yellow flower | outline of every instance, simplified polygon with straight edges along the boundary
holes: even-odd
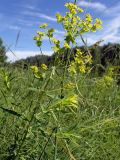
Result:
[[[92,16],[90,14],[86,14],[86,21],[91,22],[92,22]]]
[[[78,97],[75,93],[74,95],[71,95],[63,99],[62,100],[60,103],[62,106],[63,108],[64,106],[69,107],[78,108]]]
[[[43,80],[44,76],[45,78],[44,74],[40,73],[38,67],[36,66],[32,66],[29,68],[31,68],[35,77],[36,78],[42,80]]]
[[[78,57],[79,58],[76,57],[75,59],[74,57],[76,64],[80,65],[84,65],[84,63],[83,59]]]
[[[78,55],[82,55],[83,53],[80,49],[76,49],[76,57]]]
[[[101,24],[102,26],[102,21],[101,20],[97,18],[95,21],[95,25],[97,29],[101,29],[102,28]]]
[[[75,88],[75,84],[71,82],[69,82],[69,83],[65,85],[65,87],[66,89],[70,89]]]
[[[77,5],[73,3],[66,3],[65,6],[67,8],[70,10],[73,9],[77,9]]]
[[[74,62],[71,62],[71,64],[68,69],[68,71],[72,74],[76,74],[76,67]]]
[[[86,71],[86,67],[83,65],[79,67],[81,73],[85,73]]]
[[[48,68],[46,64],[42,64],[41,67],[43,70],[48,70]]]
[[[75,93],[74,95],[68,97],[68,99],[67,97],[65,101],[66,105],[76,108],[78,107],[78,97]]]
[[[71,9],[70,12],[71,13],[74,15],[78,13],[77,12],[75,9]]]
[[[66,48],[66,49],[70,48],[69,44],[66,42],[64,44],[64,48]]]
[[[57,22],[59,22],[59,23],[63,21],[63,18],[60,13],[58,13],[56,14]]]
[[[112,86],[113,82],[114,84],[114,80],[111,76],[107,75],[104,75],[103,77],[96,82],[97,86],[102,90],[104,90],[104,89],[109,87]]]
[[[40,29],[41,28],[45,29],[48,25],[47,23],[42,23],[44,24],[40,25]]]
[[[53,37],[53,32],[55,32],[54,28],[50,28],[49,30],[48,28],[47,35],[50,39],[51,38]]]
[[[77,19],[78,18],[74,17],[72,19],[72,25],[75,26],[77,25]]]
[[[111,77],[106,75],[105,77],[104,75],[104,81],[109,87],[113,82],[113,78]]]
[[[52,42],[56,45],[59,45],[60,43],[60,41],[55,38],[52,38]]]
[[[85,11],[81,8],[78,8],[78,13],[81,13]]]
[[[96,29],[96,25],[93,25],[91,29],[92,32],[96,32],[97,28]]]
[[[101,20],[97,18],[96,21],[97,24],[102,25],[102,21]]]
[[[53,46],[52,49],[54,52],[58,52],[59,50],[59,48],[55,46]]]
[[[45,33],[43,32],[38,31],[37,33],[40,37],[45,36]]]
[[[92,62],[92,56],[90,55],[86,55],[85,58],[85,63],[87,63],[91,64]]]
[[[31,66],[30,68],[32,69],[33,73],[38,73],[39,71],[38,67],[36,66]]]

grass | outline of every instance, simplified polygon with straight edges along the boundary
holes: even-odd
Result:
[[[7,87],[4,74],[1,68],[0,85],[0,139],[1,143],[0,148],[0,159],[3,160],[44,160],[112,160],[119,160],[120,158],[120,117],[120,89],[115,82],[108,86],[101,85],[98,81],[102,78],[97,77],[83,76],[78,74],[76,78],[67,75],[64,79],[64,83],[61,85],[62,80],[61,71],[57,74],[52,72],[52,70],[48,71],[46,78],[42,81],[36,79],[30,69],[27,70],[4,68],[4,72],[8,77],[9,87]],[[78,95],[78,102],[73,104],[69,103],[65,100],[72,95]],[[75,87],[67,89],[65,87],[69,81],[75,82]]]
[[[55,62],[60,66],[53,66],[47,70],[47,66],[44,65],[39,68],[34,66],[23,70],[19,68],[8,67],[0,68],[0,142],[1,140],[0,149],[0,159],[3,160],[119,160],[120,158],[120,110],[120,89],[116,82],[112,77],[112,69],[108,74],[101,77],[93,76],[89,74],[85,73],[92,61],[91,55],[81,34],[88,32],[94,32],[102,27],[102,23],[100,19],[96,19],[93,23],[92,17],[89,13],[85,15],[85,19],[81,20],[77,15],[83,12],[83,10],[77,6],[76,5],[76,1],[73,3],[65,3],[68,11],[64,17],[60,14],[56,14],[57,22],[61,23],[66,33],[64,36],[64,40],[62,43],[53,36],[54,28],[46,29],[47,23],[39,27],[46,30],[44,32],[38,31],[36,36],[34,38],[38,47],[40,48],[42,44],[42,37],[47,36],[53,46],[53,49],[56,53]],[[82,53],[80,49],[76,49],[75,57],[70,62],[70,56],[78,38],[79,37],[85,46],[88,53],[84,52]],[[59,59],[59,55],[65,53],[67,50],[67,60]],[[69,53],[69,48],[71,48]]]

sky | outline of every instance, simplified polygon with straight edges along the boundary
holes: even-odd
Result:
[[[0,0],[0,36],[3,40],[5,45],[8,50],[7,54],[8,58],[9,61],[13,61],[28,57],[29,56],[33,56],[39,54],[40,54],[39,48],[36,45],[34,39],[33,41],[33,37],[39,29],[39,25],[43,23],[48,23],[50,27],[55,28],[56,32],[55,31],[55,36],[61,40],[63,40],[64,30],[63,30],[61,25],[56,22],[55,14],[58,12],[62,14],[63,15],[65,14],[66,10],[64,6],[65,3],[73,0]],[[100,40],[104,40],[103,44],[104,43],[112,42],[115,43],[119,43],[120,41],[120,0],[77,0],[77,4],[82,8],[85,9],[86,12],[91,14],[94,18],[100,18],[103,22],[103,29],[99,30],[98,32],[94,33],[84,34],[84,38],[90,46],[91,45]],[[42,50],[44,54],[51,55],[52,53],[50,45],[48,40],[44,39]]]

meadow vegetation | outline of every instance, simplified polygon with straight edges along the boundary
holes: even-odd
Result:
[[[97,29],[101,29],[102,22],[98,19],[94,20],[90,14],[86,14],[84,18],[80,18],[79,13],[80,15],[85,11],[80,8],[74,3],[66,3],[65,6],[67,10],[65,17],[58,13],[56,14],[57,22],[61,24],[65,31],[64,39],[63,43],[54,37],[54,29],[49,27],[46,23],[41,25],[40,30],[34,38],[36,42],[37,46],[41,48],[42,42],[44,36],[48,37],[53,50],[56,54],[55,55],[54,62],[48,66],[44,63],[38,67],[34,65],[30,66],[26,69],[15,67],[11,65],[4,67],[1,66],[0,71],[0,150],[0,159],[3,160],[120,160],[120,154],[120,88],[117,83],[119,64],[115,66],[107,66],[107,68],[102,76],[97,76],[92,72],[93,68],[93,58],[90,51],[87,47],[82,35],[88,32],[96,32]],[[80,38],[83,42],[85,46],[85,51],[82,51],[77,45],[77,38]],[[74,48],[76,48],[75,53],[71,60],[71,54]],[[63,56],[66,51],[66,62]]]

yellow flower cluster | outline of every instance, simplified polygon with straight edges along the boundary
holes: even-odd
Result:
[[[66,49],[70,49],[70,45],[66,42],[64,44],[64,48]]]
[[[50,38],[54,37],[53,36],[54,31],[55,32],[54,28],[50,28],[50,30],[49,28],[46,35]]]
[[[75,84],[71,82],[70,82],[63,87],[66,89],[71,89],[75,88]]]
[[[111,87],[114,83],[114,79],[109,75],[104,75],[101,79],[97,80],[96,83],[97,89],[98,87],[100,91],[102,91],[107,88]]]
[[[64,107],[65,106],[74,108],[78,108],[78,97],[75,93],[74,95],[69,95],[71,96],[66,97],[63,99],[62,100],[60,103],[60,105]]]
[[[91,64],[92,62],[92,56],[90,55],[84,55],[84,54],[80,49],[76,49],[76,54],[73,61],[71,63],[69,68],[69,72],[72,74],[76,74],[79,70],[80,73],[86,73],[87,69],[87,64]]]
[[[104,76],[103,79],[104,77],[104,81],[108,87],[109,86],[113,83],[113,78],[109,76]]]
[[[66,2],[65,7],[69,9],[70,13],[73,15],[77,14],[79,11],[79,13],[84,12],[82,8],[79,8],[76,4],[72,3],[67,3]]]
[[[74,37],[75,36],[80,33],[90,32],[90,31],[94,32],[98,29],[99,29],[103,28],[101,27],[102,23],[101,20],[97,19],[96,18],[95,23],[93,23],[93,19],[91,15],[90,14],[86,14],[85,20],[84,18],[83,20],[78,16],[80,12],[81,13],[85,11],[79,7],[75,4],[71,3],[67,3],[66,2],[65,7],[67,7],[69,11],[68,13],[67,11],[65,16],[62,16],[62,15],[58,13],[56,14],[57,22],[59,23],[63,23],[64,29],[70,33],[74,33]]]
[[[91,30],[92,32],[96,32],[97,29],[101,29],[102,28],[101,24],[102,26],[102,21],[101,20],[97,18],[95,21],[95,23],[92,27]]]
[[[65,30],[64,40],[65,41],[60,44],[60,41],[54,37],[53,33],[56,31],[52,28],[49,29],[45,32],[37,32],[37,36],[34,37],[38,46],[40,47],[42,43],[42,40],[43,36],[47,36],[49,38],[51,45],[52,43],[52,48],[55,53],[63,53],[64,55],[65,50],[71,50],[71,46],[73,47],[75,46],[76,48],[77,44],[76,41],[78,37],[81,37],[81,34],[88,32],[94,32],[98,29],[101,29],[102,27],[102,22],[100,19],[96,19],[95,22],[90,14],[86,14],[85,18],[82,18],[78,15],[80,14],[85,11],[74,3],[66,3],[65,6],[68,10],[68,12],[66,12],[65,16],[63,16],[59,13],[56,14],[57,22],[62,24],[64,30]],[[78,70],[82,73],[85,73],[88,69],[86,66],[92,62],[92,58],[91,55],[86,55],[83,53],[78,49],[77,48],[76,54],[73,61],[70,63],[69,70],[70,73],[74,73],[75,74]],[[45,23],[40,26],[41,29],[46,29],[48,25]]]
[[[45,78],[45,73],[41,73],[43,72],[39,70],[37,66],[32,66],[30,67],[35,77],[36,78],[42,80]],[[42,64],[41,67],[42,70],[47,71],[48,69],[48,67],[44,64]]]
[[[47,36],[49,39],[53,37],[53,33],[55,32],[54,28],[51,28],[46,31],[46,30],[44,32],[40,31],[38,31],[36,36],[33,37],[33,38],[36,42],[36,43],[39,48],[42,44],[43,37]],[[42,29],[46,29],[47,28],[48,24],[46,23],[44,23],[40,25],[41,30]]]
[[[40,25],[40,28],[44,29],[49,26],[48,25],[47,23],[46,23],[44,23]]]
[[[60,48],[60,41],[55,38],[52,38],[51,41],[53,42],[54,46],[52,48],[54,52],[59,52]]]
[[[48,71],[48,68],[46,64],[43,64],[42,63],[41,68],[46,71],[47,69]]]
[[[38,67],[36,66],[32,66],[30,67],[33,72],[34,73],[38,73],[39,71]]]
[[[57,13],[56,16],[58,24],[59,23],[63,21],[63,18],[61,14]]]
[[[91,15],[90,14],[86,14],[86,18],[85,19],[86,21],[91,23],[93,20]]]

